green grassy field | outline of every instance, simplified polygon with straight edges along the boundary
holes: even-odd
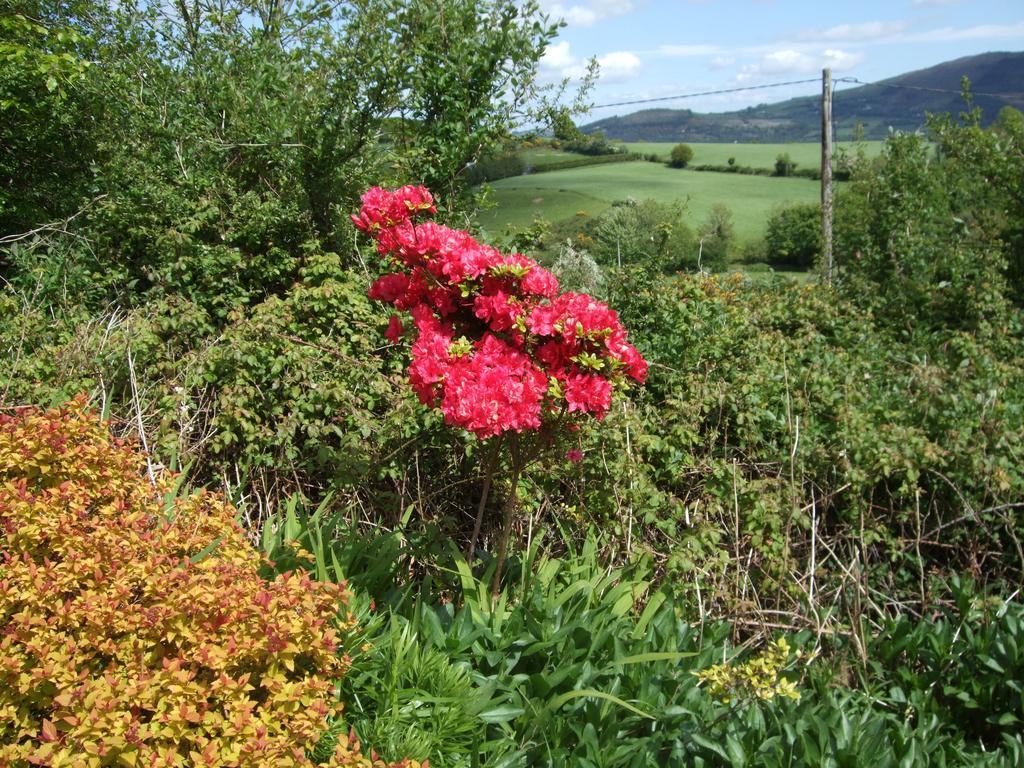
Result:
[[[738,166],[773,168],[777,155],[787,152],[799,168],[815,168],[820,166],[820,144],[814,143],[758,144],[708,143],[690,143],[694,153],[692,164],[726,165],[729,157],[735,157]],[[626,144],[630,151],[645,154],[654,153],[667,160],[671,150],[677,144],[662,142],[637,142]],[[884,142],[878,141],[862,142],[868,157],[874,157],[880,154]],[[836,145],[852,152],[853,144],[844,142]]]
[[[554,149],[550,147],[538,147],[522,150],[520,154],[526,164],[534,168],[542,168],[549,165],[564,161],[581,159],[582,155],[577,154]]]
[[[633,197],[639,200],[651,198],[661,202],[686,201],[690,224],[695,226],[702,222],[716,203],[725,203],[733,212],[736,236],[741,243],[756,239],[763,234],[767,219],[773,211],[788,204],[814,202],[819,199],[819,183],[809,179],[764,177],[679,170],[648,162],[637,161],[509,178],[492,183],[492,200],[497,206],[478,215],[479,223],[488,233],[501,234],[511,226],[528,226],[538,216],[554,223],[582,212],[590,216],[601,214],[616,200]]]

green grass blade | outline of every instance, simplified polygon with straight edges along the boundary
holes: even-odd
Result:
[[[657,718],[616,696],[594,689],[583,689],[570,691],[560,695],[554,699],[549,704],[549,708],[553,711],[559,708],[568,701],[580,697],[596,698],[608,701],[616,704],[644,718],[653,720]]]

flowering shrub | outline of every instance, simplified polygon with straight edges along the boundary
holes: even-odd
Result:
[[[783,636],[769,644],[765,651],[744,663],[734,664],[726,663],[715,665],[704,670],[692,672],[702,683],[706,683],[710,694],[727,704],[735,700],[770,700],[776,697],[799,699],[800,694],[793,681],[781,676],[781,672],[790,664],[791,658],[790,646]],[[794,657],[799,660],[803,655],[802,651],[797,650]]]
[[[338,651],[339,638],[354,627],[343,586],[314,582],[304,574],[284,574],[268,582],[258,574],[261,561],[234,520],[236,512],[219,496],[203,492],[178,498],[166,481],[152,484],[140,472],[140,456],[108,435],[78,399],[59,411],[26,410],[0,417],[0,765],[138,766],[311,766],[305,754],[316,745],[328,718],[340,713],[331,691],[349,663]],[[371,767],[353,739],[341,739],[329,765]]]
[[[422,403],[439,406],[448,424],[465,428],[480,438],[562,424],[587,414],[601,419],[610,408],[613,391],[629,378],[643,383],[648,365],[628,340],[616,312],[585,294],[560,293],[556,277],[522,254],[505,255],[465,233],[419,218],[437,211],[430,193],[422,187],[406,186],[393,191],[373,188],[364,195],[362,209],[351,218],[358,228],[375,238],[380,253],[389,257],[396,269],[378,278],[370,288],[369,296],[411,313],[415,335],[408,377]],[[393,316],[386,334],[395,343],[404,331],[400,318]]]

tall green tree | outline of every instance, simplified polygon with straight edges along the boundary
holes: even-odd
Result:
[[[407,63],[404,90],[408,97],[401,104],[403,151],[401,167],[411,179],[417,179],[447,199],[458,198],[465,191],[464,172],[470,163],[475,162],[507,138],[512,125],[540,113],[533,108],[538,91],[536,74],[539,57],[557,33],[558,25],[547,21],[534,0],[522,3],[511,0],[427,0],[407,4],[399,18],[402,50]]]
[[[539,58],[557,30],[533,2],[449,0],[351,0],[328,4],[313,0],[136,0],[69,7],[58,0],[16,0],[36,4],[22,15],[33,30],[26,55],[9,52],[17,30],[7,21],[0,31],[5,68],[0,75],[0,95],[22,92],[32,82],[39,95],[13,103],[19,119],[4,121],[4,151],[0,159],[3,235],[21,231],[94,202],[75,222],[75,242],[89,244],[90,271],[109,287],[106,300],[133,303],[144,297],[181,294],[223,320],[232,310],[288,288],[309,253],[318,249],[348,251],[348,214],[372,184],[425,183],[456,208],[470,204],[464,168],[502,143],[515,119],[524,118],[541,95],[536,75]],[[77,99],[78,77],[39,71],[43,61],[73,67],[87,59],[92,91]],[[50,186],[20,182],[24,165],[36,168]],[[54,30],[73,28],[73,37]]]
[[[82,28],[91,9],[87,3],[60,3],[51,5],[33,0],[5,0],[0,18],[0,235],[16,232],[68,215],[80,201],[80,193],[88,177],[89,161],[96,152],[97,124],[103,118],[103,102],[90,69],[97,45]]]

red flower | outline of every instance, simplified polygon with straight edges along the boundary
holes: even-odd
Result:
[[[351,217],[355,225],[363,231],[373,234],[383,228],[394,226],[408,220],[411,216],[421,213],[436,213],[431,194],[423,187],[405,186],[390,192],[379,187],[373,187],[362,196],[362,206],[359,214]]]
[[[390,317],[388,328],[385,332],[385,336],[391,344],[397,344],[400,339],[403,332],[403,325],[398,315],[394,314]]]
[[[492,295],[478,295],[474,301],[474,313],[476,317],[487,322],[492,330],[498,332],[510,330],[516,320],[522,312],[522,305],[503,291],[499,290]]]
[[[474,432],[481,439],[512,430],[534,429],[540,426],[541,405],[547,390],[547,378],[532,362],[528,356],[490,334],[486,334],[473,353],[452,362],[445,383],[441,409],[448,424],[462,427]]]
[[[575,374],[568,376],[563,386],[569,412],[579,411],[593,413],[598,419],[602,418],[610,408],[611,400],[611,385],[609,381],[598,374]]]
[[[435,318],[430,316],[429,320],[417,318],[416,324],[420,332],[412,348],[412,361],[409,368],[410,383],[423,404],[434,405],[441,394],[440,384],[447,374],[451,361],[449,350],[452,339],[452,331],[446,331]]]
[[[533,265],[528,273],[522,280],[520,284],[523,290],[530,295],[552,298],[557,295],[559,286],[557,279],[551,272],[537,265]]]
[[[508,431],[540,428],[543,419],[574,414],[603,417],[611,406],[612,382],[626,376],[643,383],[649,365],[629,342],[616,312],[586,294],[559,293],[556,276],[521,254],[504,255],[463,232],[429,221],[416,223],[421,214],[436,212],[431,195],[425,188],[408,186],[392,191],[374,187],[363,196],[363,205],[352,221],[375,239],[380,253],[391,258],[396,270],[375,280],[368,295],[411,313],[416,332],[409,369],[410,384],[424,404],[439,406],[448,424],[468,429],[482,439]],[[396,344],[404,331],[398,315],[391,317],[385,336]],[[578,429],[578,419],[562,422],[567,429]],[[549,392],[548,381],[558,381]]]
[[[389,273],[380,277],[372,284],[368,294],[370,299],[381,301],[393,304],[407,292],[410,282],[409,277],[403,273]]]

